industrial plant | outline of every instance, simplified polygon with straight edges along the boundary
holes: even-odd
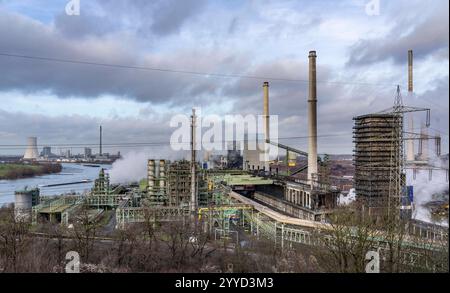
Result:
[[[94,222],[108,211],[112,212],[116,230],[125,230],[132,225],[150,221],[161,223],[191,221],[201,225],[203,231],[216,235],[214,240],[227,239],[240,245],[236,235],[248,235],[273,241],[280,251],[296,245],[329,247],[329,243],[335,243],[335,224],[332,219],[342,206],[340,199],[343,190],[334,182],[338,180],[350,180],[356,192],[356,201],[351,203],[356,213],[377,223],[389,219],[406,230],[404,246],[408,248],[402,261],[411,266],[428,266],[424,262],[414,261],[438,252],[436,246],[448,240],[448,227],[417,221],[412,217],[415,206],[414,198],[418,196],[406,182],[406,169],[427,170],[431,173],[438,168],[430,165],[427,159],[428,150],[424,142],[436,140],[436,154],[440,155],[440,140],[438,136],[428,135],[425,130],[418,134],[405,130],[405,115],[412,112],[423,112],[427,117],[427,128],[431,110],[403,105],[400,86],[396,88],[393,108],[372,113],[364,113],[354,118],[353,137],[354,146],[353,163],[355,172],[353,178],[332,175],[327,160],[318,154],[317,127],[320,122],[317,112],[317,104],[321,102],[317,90],[316,69],[317,52],[311,50],[308,55],[309,65],[308,99],[304,102],[308,110],[308,150],[302,150],[276,142],[270,135],[269,119],[270,115],[269,82],[262,82],[262,93],[264,128],[263,142],[276,148],[284,153],[284,163],[274,159],[262,160],[263,149],[251,150],[246,142],[241,154],[235,147],[214,161],[212,153],[204,152],[203,162],[195,149],[196,141],[195,128],[197,116],[194,109],[191,116],[191,156],[187,159],[171,161],[165,158],[152,157],[147,160],[147,176],[141,184],[111,184],[107,172],[102,169],[90,193],[83,195],[74,194],[53,198],[39,195],[39,189],[17,191],[15,207],[17,218],[27,219],[34,225],[48,221],[68,226],[77,221],[80,211],[87,207],[90,221]],[[386,255],[390,254],[389,238],[384,233],[383,227],[377,227],[377,237],[370,238],[370,246]],[[36,138],[31,138],[24,159],[34,159],[38,157]],[[412,50],[408,54],[409,93],[413,92],[412,81]],[[419,155],[414,153],[414,141],[420,141]],[[101,127],[99,156],[102,156]],[[90,158],[90,151],[86,151],[86,156]],[[345,235],[351,238],[357,235]]]
[[[44,145],[40,153],[38,149],[38,137],[28,137],[26,149],[23,157],[16,159],[26,162],[58,162],[81,163],[85,163],[110,164],[121,157],[120,151],[115,154],[107,153],[103,151],[103,129],[101,125],[99,128],[99,134],[98,153],[93,154],[91,147],[84,147],[84,153],[74,154],[72,148],[58,147],[59,153],[55,155],[52,151],[52,147],[48,145]]]

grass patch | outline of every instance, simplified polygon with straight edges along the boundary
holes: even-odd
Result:
[[[30,177],[36,176],[53,173],[57,173],[61,171],[62,167],[60,164],[31,164],[9,163],[4,164],[0,164],[0,179],[10,179],[8,180]]]

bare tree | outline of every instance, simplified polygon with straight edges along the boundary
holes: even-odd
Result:
[[[85,262],[89,262],[90,258],[90,253],[94,250],[95,238],[97,234],[98,226],[94,219],[91,218],[89,206],[83,205],[80,209],[73,223],[73,227],[70,232],[70,236],[71,236],[74,242],[75,248],[80,254],[84,259]]]
[[[29,231],[30,223],[24,219],[16,218],[12,207],[0,209],[0,268],[5,272],[21,272],[21,264],[23,264],[23,256],[27,249],[31,241]]]
[[[317,250],[315,254],[326,270],[332,272],[349,273],[364,272],[365,268],[365,257],[367,252],[372,249],[374,239],[378,236],[378,232],[373,221],[369,217],[364,217],[354,209],[346,207],[342,207],[335,210],[330,217],[330,230],[315,231],[314,236],[317,246]]]

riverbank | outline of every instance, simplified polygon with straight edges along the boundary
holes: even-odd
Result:
[[[98,167],[86,167],[81,164],[61,163],[62,168],[61,172],[57,173],[12,180],[0,180],[0,207],[6,204],[13,203],[15,199],[14,194],[16,190],[22,190],[26,187],[30,188],[39,187],[41,192],[41,196],[52,196],[77,193],[81,194],[92,189],[95,179],[97,179],[101,168],[107,169],[111,168],[111,165],[101,165]],[[69,182],[84,182],[77,184],[63,185],[48,187],[43,186],[65,183]]]
[[[52,174],[61,172],[62,168],[61,164],[53,163],[37,163],[33,164],[13,163],[6,163],[4,164],[0,164],[0,180],[12,180],[24,178],[28,178],[41,175]]]

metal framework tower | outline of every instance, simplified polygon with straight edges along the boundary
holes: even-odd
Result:
[[[392,129],[391,142],[392,140],[391,157],[391,162],[394,163],[390,171],[389,196],[389,212],[402,210],[411,209],[411,205],[407,203],[406,186],[406,176],[404,170],[405,165],[404,146],[405,142],[409,139],[414,139],[414,134],[404,131],[403,127],[404,113],[421,112],[426,112],[426,127],[429,127],[430,123],[430,109],[426,108],[412,107],[403,105],[403,100],[401,94],[400,87],[398,84],[394,102],[394,106],[379,113],[384,113],[391,114],[398,118],[398,124]],[[403,136],[407,134],[407,139]]]
[[[389,216],[394,210],[396,215],[404,206],[401,204],[407,204],[401,200],[406,196],[406,192],[405,188],[406,184],[406,179],[403,167],[404,167],[403,144],[403,116],[402,111],[403,103],[399,85],[398,85],[392,113],[395,120],[392,128],[391,145],[391,156],[389,182],[388,207],[388,212]]]

